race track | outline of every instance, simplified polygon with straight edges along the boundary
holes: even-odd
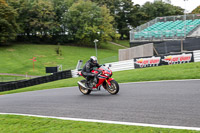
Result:
[[[0,95],[0,113],[14,113],[29,114],[50,116],[65,117],[76,118],[91,119],[106,120],[127,122],[142,123],[177,126],[200,127],[200,80],[186,80],[184,81],[170,81],[154,82],[134,83],[120,84],[120,90],[118,95],[111,95],[104,90],[96,92],[93,92],[89,95],[82,95],[79,91],[77,87],[73,87],[53,89],[29,92],[14,94],[4,95]]]

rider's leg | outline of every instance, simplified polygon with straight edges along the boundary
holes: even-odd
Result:
[[[83,75],[86,79],[86,85],[85,83],[86,87],[90,88],[89,85],[90,87],[91,80],[95,79],[94,78],[94,74],[90,73],[83,72],[82,75],[83,73]]]
[[[89,87],[89,77],[88,73],[84,72],[82,72],[83,77],[87,80],[86,81],[85,85],[88,89]]]

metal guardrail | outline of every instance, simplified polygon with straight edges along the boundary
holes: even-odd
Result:
[[[194,55],[194,62],[200,62],[200,50],[195,50],[197,51],[193,51]]]
[[[111,66],[110,68],[113,72],[126,70],[134,69],[134,64],[133,59],[129,60],[126,60],[117,62],[107,63],[104,65],[107,67],[109,67],[110,64]]]
[[[78,70],[76,69],[72,70],[71,69],[72,76],[73,78],[80,77],[76,74],[78,74]]]

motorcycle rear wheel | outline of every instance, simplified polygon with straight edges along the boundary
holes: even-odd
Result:
[[[110,94],[114,95],[118,93],[119,91],[119,87],[118,83],[114,80],[111,80],[110,83],[111,83],[110,88],[107,83],[106,85],[106,89]]]
[[[91,92],[91,90],[89,90],[79,85],[78,84],[80,92],[84,94],[85,95],[89,95]],[[81,83],[85,84],[86,80],[82,80],[79,82],[83,82]]]

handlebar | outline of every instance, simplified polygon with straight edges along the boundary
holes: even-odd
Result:
[[[97,70],[98,72],[98,74],[102,74],[102,70]]]

